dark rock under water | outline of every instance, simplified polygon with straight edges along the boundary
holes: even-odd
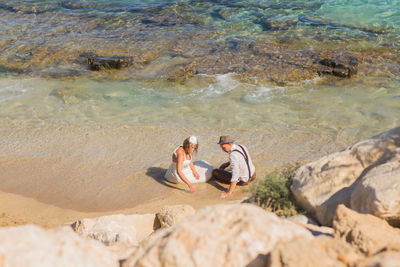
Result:
[[[86,60],[87,64],[90,69],[90,70],[97,71],[108,69],[120,69],[128,67],[132,65],[133,59],[133,57],[115,56],[108,57],[95,55],[91,55],[93,56],[86,56]]]

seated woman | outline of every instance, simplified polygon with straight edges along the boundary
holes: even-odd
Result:
[[[211,177],[213,168],[208,162],[204,161],[200,161],[192,162],[192,153],[195,151],[197,154],[199,146],[198,141],[196,136],[190,136],[184,140],[183,144],[174,150],[172,157],[172,163],[167,171],[165,175],[165,179],[173,183],[184,183],[188,185],[190,191],[194,193],[196,190],[192,184],[195,183],[204,182],[208,181]]]

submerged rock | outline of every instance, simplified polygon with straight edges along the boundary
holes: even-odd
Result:
[[[249,264],[253,266],[265,266],[265,254],[272,250],[279,241],[287,241],[297,237],[303,237],[307,239],[312,239],[312,235],[304,228],[281,218],[254,205],[246,204],[230,204],[205,207],[189,218],[171,227],[160,230],[156,232],[146,240],[142,244],[136,252],[124,262],[123,266],[149,266],[153,267],[162,266],[210,266],[245,266]]]
[[[349,58],[348,57],[347,62],[343,60],[339,59],[322,59],[318,61],[318,67],[317,71],[319,75],[323,74],[327,74],[332,75],[343,78],[349,78],[357,73],[358,69],[358,60],[355,58]]]
[[[298,21],[299,20],[283,20],[281,21],[277,20],[273,20],[266,18],[259,18],[254,21],[254,23],[258,24],[262,27],[263,31],[277,31],[286,30],[297,25]]]
[[[89,99],[93,97],[95,95],[94,94],[87,90],[83,88],[75,87],[71,87],[73,88],[66,88],[54,89],[49,95],[54,96],[60,99],[66,104],[76,104]]]
[[[90,69],[90,70],[97,71],[108,69],[119,69],[128,67],[132,65],[133,63],[133,57],[117,56],[113,56],[109,57],[101,56],[93,55],[95,56],[89,56],[86,58],[86,62]]]

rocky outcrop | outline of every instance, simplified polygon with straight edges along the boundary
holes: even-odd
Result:
[[[318,225],[318,223],[316,222],[311,218],[301,214],[299,214],[286,218],[290,221],[299,223],[303,224],[307,224]]]
[[[333,227],[335,231],[334,236],[347,242],[359,251],[367,255],[373,255],[382,251],[391,250],[400,251],[400,230],[392,227],[385,221],[369,214],[360,214],[352,210],[347,208],[343,205],[339,205],[336,212],[333,222]]]
[[[390,162],[378,166],[372,169],[362,178],[360,182],[356,184],[351,194],[350,205],[351,208],[362,213],[372,214],[388,221],[391,225],[400,227],[400,153],[397,153]]]
[[[169,227],[173,225],[194,214],[195,212],[194,208],[189,205],[175,205],[171,206],[166,206],[161,209],[159,213],[155,214],[158,221],[160,228],[162,228]]]
[[[311,266],[326,267],[352,266],[363,257],[355,251],[350,245],[343,241],[324,236],[321,236],[311,240],[303,238],[299,238],[286,242],[279,243],[271,252],[268,256],[268,260],[266,266],[271,267],[309,267]]]
[[[318,226],[318,225],[315,221],[308,217],[304,215],[296,215],[294,216],[288,217],[287,220],[291,221],[301,226],[302,226],[308,230],[315,236],[324,235],[329,236],[333,236],[333,229],[329,227],[322,226]]]
[[[114,267],[119,266],[116,256],[100,243],[94,241],[81,238],[71,230],[46,231],[36,226],[30,225],[25,226],[0,228],[0,266],[17,267],[23,266],[30,267],[80,266],[90,267],[88,266],[98,267],[102,266],[107,267]]]
[[[398,267],[400,262],[400,252],[388,251],[387,252],[383,252],[368,258],[364,260],[359,262],[356,266],[357,267]]]
[[[330,225],[337,206],[340,204],[344,204],[357,210],[370,212],[375,215],[395,221],[399,218],[398,205],[398,200],[400,193],[400,187],[398,186],[397,169],[400,165],[398,158],[400,154],[400,127],[398,127],[356,144],[341,151],[324,157],[314,162],[304,165],[298,169],[293,179],[291,190],[299,204],[320,221],[319,222],[324,225]],[[395,200],[383,197],[384,193],[393,190],[390,194]],[[380,181],[383,174],[386,179],[392,179],[389,181]],[[369,191],[368,197],[362,192]],[[391,183],[396,186],[387,187]],[[370,186],[374,184],[374,189]],[[383,169],[384,173],[380,174]],[[382,193],[377,192],[382,190]]]
[[[312,239],[312,235],[305,229],[291,222],[279,218],[274,214],[250,204],[232,204],[230,205],[219,205],[203,208],[194,215],[181,222],[170,227],[157,231],[144,242],[135,253],[124,262],[123,266],[149,266],[153,267],[162,266],[243,266],[250,264],[254,266],[264,266],[267,253],[280,241],[288,241],[296,237],[303,237],[307,239]]]
[[[155,214],[133,215],[124,215],[120,214],[118,215],[112,215],[89,219],[82,219],[71,224],[72,229],[78,233],[79,235],[97,240],[108,246],[118,244],[116,243],[130,246],[136,246],[145,238],[153,232],[153,226],[155,218]]]

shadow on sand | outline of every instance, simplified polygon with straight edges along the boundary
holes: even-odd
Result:
[[[164,176],[167,170],[167,169],[162,168],[158,167],[149,167],[146,172],[146,175],[152,178],[159,183],[167,187],[168,187],[182,191],[187,192],[187,190],[175,186],[175,184],[171,183],[166,180],[165,180]]]

